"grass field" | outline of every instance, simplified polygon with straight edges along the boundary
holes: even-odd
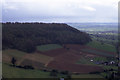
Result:
[[[104,52],[96,51],[98,50],[86,49],[82,49],[82,51],[87,52],[93,54],[100,55],[108,57],[115,57],[115,55],[113,54],[109,54]]]
[[[45,72],[38,70],[27,70],[18,68],[12,67],[7,64],[3,63],[3,77],[6,78],[54,78],[50,76],[50,72]],[[60,74],[56,77],[60,78],[61,77],[65,77],[65,76]]]
[[[12,57],[19,58],[23,57],[26,53],[24,52],[12,49],[7,49],[9,50],[3,50],[3,52],[1,53],[8,55]]]
[[[94,63],[89,60],[92,60],[84,57],[81,57],[79,61],[78,60],[76,64],[85,64],[90,65],[94,65]]]
[[[37,50],[40,51],[44,52],[47,51],[56,49],[61,48],[63,47],[57,44],[48,44],[46,45],[37,46]]]
[[[103,68],[108,70],[109,69],[113,69],[118,70],[118,67],[116,66],[103,66],[105,67]]]
[[[55,78],[57,77],[54,77],[50,76],[50,72],[46,72],[39,70],[27,70],[18,68],[12,67],[5,63],[3,63],[3,77],[6,78]],[[99,75],[95,74],[80,74],[78,75],[73,75],[70,77],[75,78],[104,78],[102,76],[98,74]],[[59,74],[58,73],[57,78],[65,77],[63,78],[66,78],[66,75]]]
[[[72,79],[73,78],[104,78],[98,74],[99,75],[95,74],[83,74],[79,75],[72,75]],[[89,80],[90,80],[91,79],[89,79]]]
[[[81,64],[94,65],[99,65],[96,63],[100,62],[104,62],[107,61],[106,57],[91,57],[93,58],[89,57],[81,57],[79,61],[78,60],[76,64]],[[91,61],[92,60],[94,61]]]
[[[97,49],[98,49],[110,52],[116,52],[116,51],[115,47],[109,44],[103,44],[103,46],[100,42],[96,41],[93,41],[91,42],[86,45]]]

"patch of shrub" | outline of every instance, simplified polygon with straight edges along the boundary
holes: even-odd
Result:
[[[34,67],[29,65],[26,65],[22,68],[27,69],[34,69]]]
[[[100,74],[100,72],[96,71],[95,72],[91,72],[88,74]]]

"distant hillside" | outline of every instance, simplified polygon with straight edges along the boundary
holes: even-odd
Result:
[[[16,49],[27,52],[31,52],[35,51],[36,47],[36,46],[46,44],[82,44],[82,45],[87,43],[92,40],[91,39],[88,34],[87,34],[76,29],[72,27],[67,25],[67,24],[51,23],[3,23],[3,40],[2,38],[3,44],[3,49],[9,48]]]

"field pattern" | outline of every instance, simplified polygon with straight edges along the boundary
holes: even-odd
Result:
[[[37,49],[36,52],[29,54],[27,54],[23,52],[15,50],[7,50],[3,51],[4,53],[4,57],[6,57],[4,61],[8,59],[10,63],[11,57],[13,57],[17,58],[17,63],[19,63],[19,65],[30,65],[34,67],[36,69],[40,70],[45,69],[50,70],[55,69],[59,71],[68,71],[72,73],[79,73],[83,74],[83,73],[87,74],[91,72],[97,72],[95,71],[102,72],[103,72],[103,70],[108,68],[109,69],[114,67],[106,67],[99,65],[97,65],[97,62],[103,62],[108,61],[106,57],[115,57],[115,54],[112,52],[110,52],[94,48],[94,47],[72,44],[67,44],[63,46],[65,47],[61,47],[56,44],[50,44],[46,45],[38,48],[42,49],[43,48],[43,51]],[[86,77],[84,76],[91,77],[88,75],[81,75],[75,76],[75,75],[71,77]],[[44,74],[47,75],[47,74],[48,73]],[[100,77],[99,75],[98,77]],[[91,61],[92,60],[94,61]]]

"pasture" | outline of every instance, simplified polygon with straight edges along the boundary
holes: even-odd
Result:
[[[115,54],[111,54],[104,52],[92,49],[82,49],[83,52],[85,52],[97,55],[108,57],[115,57]]]
[[[23,57],[26,53],[18,50],[12,49],[6,49],[8,50],[3,50],[3,52],[2,53],[6,55],[9,55],[11,57],[19,58]]]
[[[77,75],[72,75],[72,78],[103,78],[101,75],[97,74],[81,74]]]
[[[83,56],[80,58],[81,59],[77,61],[76,64],[82,64],[93,65],[97,65],[101,62],[103,62],[108,61],[106,57],[101,57],[97,56],[93,57],[87,57]],[[92,61],[91,62],[91,60],[92,60]]]
[[[87,46],[101,50],[107,51],[110,52],[114,52],[115,54],[116,51],[115,46],[108,44],[104,44],[106,43],[102,44],[100,42],[96,41],[91,41],[93,42],[89,42],[87,45]]]
[[[46,45],[37,46],[37,50],[43,52],[51,50],[53,50],[58,49],[63,47],[57,44],[48,44]]]
[[[51,77],[50,74],[50,72],[46,72],[39,70],[29,70],[17,68],[9,66],[9,64],[7,64],[3,63],[3,77],[6,78],[54,78],[56,77]],[[58,78],[65,77],[65,75],[58,74],[57,78],[58,76]]]

